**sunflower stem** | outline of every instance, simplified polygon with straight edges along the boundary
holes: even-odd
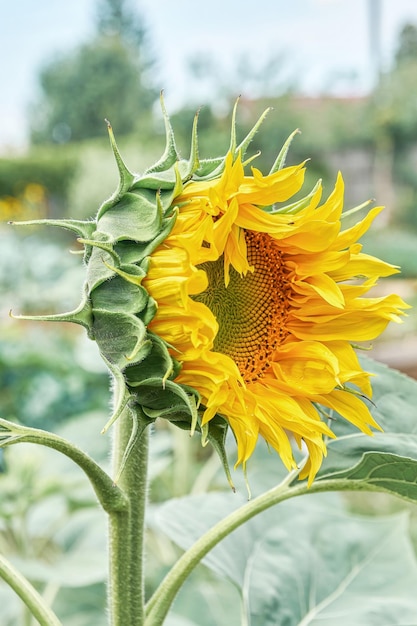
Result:
[[[109,581],[109,603],[111,619],[111,626],[143,626],[144,622],[144,536],[145,532],[144,528],[147,493],[148,437],[147,429],[141,431],[132,442],[131,436],[134,423],[129,410],[125,410],[115,424],[115,437],[113,455],[114,472],[116,476],[122,463],[123,469],[118,480],[118,485],[128,500],[128,506],[125,510],[109,511],[109,550],[110,554]],[[124,454],[129,446],[128,457]]]
[[[14,590],[24,603],[29,611],[28,615],[33,616],[41,626],[62,626],[60,621],[37,591],[25,577],[4,557],[0,554],[0,577]]]
[[[146,618],[143,626],[162,626],[173,600],[184,582],[201,559],[223,539],[248,520],[278,503],[285,500],[311,491],[304,482],[296,487],[290,487],[301,471],[307,459],[306,458],[299,468],[290,472],[280,484],[234,511],[216,524],[191,546],[182,556],[168,573],[148,602],[146,608]]]

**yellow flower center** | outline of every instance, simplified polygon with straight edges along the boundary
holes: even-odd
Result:
[[[214,342],[214,350],[227,355],[235,361],[246,383],[255,382],[262,377],[270,365],[269,359],[274,351],[288,335],[285,325],[289,303],[288,298],[289,286],[281,258],[281,254],[275,242],[268,234],[245,231],[248,263],[254,268],[243,277],[231,266],[229,283],[226,288],[224,277],[224,260],[222,256],[216,261],[202,264],[201,268],[205,270],[208,280],[208,288],[194,298],[207,306],[215,316],[220,326]]]

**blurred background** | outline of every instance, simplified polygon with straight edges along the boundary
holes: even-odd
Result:
[[[164,146],[164,132],[158,97],[162,88],[180,151],[187,156],[193,113],[201,107],[199,126],[202,158],[224,153],[229,143],[230,111],[239,94],[238,125],[242,138],[266,107],[274,107],[253,143],[253,151],[260,150],[259,167],[269,167],[289,133],[298,127],[303,132],[293,141],[288,164],[310,158],[307,186],[323,177],[325,193],[331,192],[339,168],[345,177],[347,210],[372,197],[387,208],[364,240],[366,251],[402,267],[400,275],[382,282],[378,293],[397,291],[411,304],[417,303],[417,3],[413,0],[257,0],[256,4],[217,0],[201,5],[189,0],[73,0],[69,2],[18,0],[0,0],[0,316],[0,416],[38,427],[70,429],[76,440],[80,415],[98,433],[100,420],[108,414],[108,379],[94,346],[80,329],[70,326],[13,321],[7,313],[51,313],[74,309],[80,300],[83,271],[73,236],[40,227],[10,227],[6,221],[51,217],[88,218],[116,188],[118,175],[109,146],[104,118],[111,120],[122,155],[130,168],[139,172],[159,158]],[[70,558],[81,528],[91,529],[94,499],[80,491],[69,469],[67,494],[37,473],[41,463],[36,453],[25,451],[21,468],[1,477],[3,495],[0,501],[1,533],[0,548],[18,551],[36,534],[32,557],[25,556],[25,569],[39,577],[39,557],[43,554],[42,579],[52,598],[61,584],[44,564]],[[157,444],[155,473],[162,477],[154,499],[187,493],[193,480],[187,464],[193,453],[202,464],[208,459],[200,452],[184,451],[184,438],[167,430]],[[401,326],[393,325],[375,345],[371,355],[417,378],[417,320],[413,311]],[[94,612],[103,602],[103,546],[97,545],[97,562],[86,563],[83,601]],[[25,532],[11,521],[17,513],[27,519],[27,495],[30,491],[35,509]],[[44,517],[55,505],[54,533],[45,535]],[[74,529],[55,537],[65,514],[71,518]],[[16,502],[12,486],[25,479],[29,487]],[[174,548],[160,545],[159,573]],[[42,515],[36,507],[45,497],[52,498]],[[15,606],[7,595],[11,623],[15,624]],[[69,591],[58,597],[70,606],[73,600]],[[107,451],[102,441],[97,445],[105,463]],[[71,587],[67,562],[64,568],[67,586]],[[207,472],[208,485],[218,467]],[[73,624],[94,624],[94,617]]]

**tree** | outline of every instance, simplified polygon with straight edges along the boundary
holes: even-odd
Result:
[[[387,207],[391,207],[391,214],[396,214],[396,219],[401,221],[409,227],[415,227],[417,223],[415,210],[417,195],[417,185],[415,179],[415,163],[413,153],[417,138],[417,87],[415,79],[417,68],[417,27],[410,23],[404,26],[400,33],[393,65],[390,70],[382,74],[371,101],[375,143],[375,188]],[[391,215],[387,210],[385,216]]]
[[[409,23],[405,24],[400,33],[398,46],[395,57],[396,64],[397,68],[405,63],[417,61],[417,29],[416,25]]]
[[[382,75],[374,96],[374,100],[378,114],[375,120],[377,124],[382,125],[393,140],[397,149],[415,143],[417,136],[417,88],[415,78],[417,70],[417,27],[410,23],[404,26],[400,33],[395,59],[392,69]]]
[[[41,98],[32,111],[31,130],[32,142],[37,143],[64,142],[89,138],[103,135],[104,118],[109,118],[119,134],[133,132],[141,116],[148,114],[156,97],[157,93],[150,83],[150,72],[153,62],[146,53],[146,31],[142,18],[131,10],[125,0],[100,0],[97,13],[96,35],[92,42],[84,44],[74,51],[48,64],[40,73]]]
[[[118,36],[126,45],[136,47],[140,53],[143,49],[147,42],[147,32],[143,20],[138,17],[129,0],[98,0],[97,11],[97,31],[102,36]]]

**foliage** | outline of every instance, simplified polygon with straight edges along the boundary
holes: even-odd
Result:
[[[79,413],[100,408],[104,413],[108,405],[108,377],[105,372],[89,371],[87,362],[79,374],[81,352],[85,353],[91,347],[75,333],[50,330],[29,325],[20,329],[19,333],[10,332],[0,337],[0,384],[2,391],[0,402],[0,415],[11,416],[23,423],[31,426],[54,429],[56,425]]]
[[[376,128],[374,132],[379,132],[382,128],[391,136],[397,146],[406,146],[416,141],[417,137],[417,125],[416,121],[417,105],[417,91],[414,79],[417,65],[417,58],[402,63],[382,76],[374,96],[376,116],[375,120]]]
[[[22,444],[18,456],[6,450],[5,471],[0,477],[1,490],[3,495],[0,504],[0,538],[1,552],[21,569],[31,581],[53,601],[65,624],[84,625],[99,623],[105,607],[105,583],[106,576],[105,521],[98,507],[93,493],[85,478],[73,464],[54,451],[28,444]],[[79,442],[102,463],[106,463],[108,452],[108,439],[99,436],[101,414],[97,413],[83,414],[74,422],[69,422],[58,430],[61,434]],[[6,626],[27,622],[22,616],[22,609],[15,595],[1,585],[0,596],[3,600],[0,611],[0,622]]]
[[[386,516],[353,515],[341,495],[313,493],[332,473],[336,478],[342,467],[363,466],[363,452],[369,449],[368,438],[340,420],[340,440],[329,443],[329,462],[309,495],[289,500],[269,509],[236,530],[212,550],[181,591],[166,622],[167,626],[210,626],[215,623],[240,623],[240,616],[254,626],[282,624],[321,626],[324,620],[337,619],[342,626],[375,624],[411,623],[417,610],[414,590],[417,579],[417,562],[410,539],[410,523],[416,528],[417,506]],[[0,478],[2,492],[0,534],[2,549],[53,601],[53,605],[65,625],[89,625],[101,622],[105,604],[105,580],[106,574],[103,518],[87,481],[71,464],[53,451],[27,444],[19,444],[19,450],[6,450],[6,471]],[[147,561],[151,564],[147,586],[150,595],[168,567],[178,559],[178,551],[167,541],[166,536],[186,549],[218,520],[246,503],[245,486],[241,472],[236,472],[237,495],[228,490],[217,460],[208,477],[208,493],[197,493],[151,506],[148,514],[149,536]],[[407,476],[404,462],[415,446],[417,383],[400,374],[367,360],[365,365],[375,373],[375,414],[384,426],[386,434],[377,434],[374,439],[375,449],[393,451],[401,461],[395,473],[388,472],[400,484],[415,487],[417,462],[411,458]],[[158,501],[161,481],[173,481],[178,474],[176,464],[184,461],[175,451],[176,441],[171,430],[157,428],[151,439],[151,498]],[[109,439],[99,435],[103,416],[96,412],[82,415],[55,429],[59,434],[80,445],[106,468]],[[264,447],[258,448],[250,464],[248,475],[254,498],[277,484],[286,475],[276,456]],[[0,622],[6,626],[14,625],[22,611],[13,593],[0,585]],[[198,448],[191,439],[185,439],[189,448],[187,469],[199,483],[199,474],[204,471],[196,456]],[[352,436],[356,439],[352,450],[350,443]]]
[[[281,624],[292,626],[303,624],[321,625],[326,620],[337,619],[337,623],[350,626],[353,622],[358,625],[412,623],[417,610],[417,605],[414,591],[417,580],[417,562],[409,536],[409,519],[405,514],[379,518],[352,515],[341,498],[328,494],[317,494],[279,504],[235,531],[209,553],[203,562],[216,574],[231,581],[240,591],[245,622],[258,626]],[[385,434],[376,434],[370,445],[376,450],[390,450],[398,455],[396,468],[388,467],[381,458],[372,466],[371,455],[362,456],[370,447],[364,434],[354,433],[352,426],[340,419],[339,439],[329,443],[329,458],[312,489],[320,487],[320,480],[335,479],[341,466],[352,468],[356,462],[358,470],[348,470],[353,480],[362,480],[364,490],[374,482],[377,488],[400,493],[416,502],[416,485],[417,473],[415,428],[417,383],[400,374],[367,360],[366,367],[377,374],[375,387],[375,415],[385,429]],[[243,495],[213,492],[208,494],[174,499],[159,507],[157,518],[157,527],[183,548],[187,548],[216,522],[244,503]],[[279,479],[275,458],[258,451],[249,469],[249,478],[254,494],[261,493]],[[412,510],[416,520],[417,510],[414,503]],[[408,470],[404,456],[410,456]]]
[[[395,57],[395,62],[391,68],[382,74],[373,95],[373,107],[375,114],[375,122],[374,133],[386,132],[392,138],[396,148],[403,147],[415,142],[417,138],[416,114],[417,110],[417,92],[414,78],[417,65],[417,27],[412,24],[405,24],[399,36],[398,46]]]
[[[32,323],[18,324],[10,320],[0,329],[0,416],[13,417],[28,425],[52,428],[58,423],[73,415],[94,410],[106,411],[108,404],[108,376],[103,367],[98,366],[95,345],[83,336],[58,325],[36,325]],[[72,304],[68,297],[68,285],[73,283],[75,293],[80,279],[81,259],[69,254],[62,255],[62,242],[69,244],[69,239],[60,237],[53,242],[46,242],[38,236],[20,239],[18,244],[14,227],[8,226],[0,230],[0,289],[3,295],[3,306],[12,307],[14,313],[43,309],[50,312]],[[39,302],[39,273],[42,274],[41,290],[43,302]],[[19,294],[14,290],[17,281],[20,286]],[[7,320],[7,310],[3,310],[3,317]]]
[[[370,518],[354,516],[348,512],[340,498],[319,495],[283,503],[277,508],[264,513],[238,530],[213,551],[204,563],[220,577],[230,580],[240,590],[242,607],[246,622],[254,626],[284,624],[288,626],[307,624],[318,626],[337,617],[337,623],[349,626],[353,623],[364,626],[399,623],[412,623],[417,607],[414,591],[417,578],[417,564],[408,534],[408,521],[405,515],[385,518]],[[169,503],[160,512],[158,521],[160,529],[185,548],[200,536],[216,518],[230,513],[233,505],[229,495],[212,493],[205,496],[196,496]],[[198,616],[195,612],[192,616],[198,622]]]
[[[395,55],[395,65],[398,67],[408,62],[417,60],[417,28],[414,24],[406,23],[399,34],[398,45]]]
[[[141,84],[139,70],[129,53],[117,38],[101,38],[91,44],[85,45],[69,58],[62,58],[48,66],[41,74],[41,84],[44,102],[38,105],[34,114],[32,137],[34,143],[50,142],[63,143],[102,135],[104,118],[109,118],[122,135],[134,130],[140,117],[147,113],[154,98],[154,93]],[[77,107],[73,106],[74,97],[77,101]]]
[[[141,18],[135,15],[122,0],[102,2],[98,12],[97,36],[71,53],[54,60],[44,67],[40,74],[41,96],[32,110],[32,142],[37,143],[64,143],[102,135],[103,119],[109,118],[121,134],[132,132],[143,119],[149,117],[151,107],[156,95],[155,91],[149,84],[149,78],[150,60],[146,57],[145,32]]]
[[[148,54],[148,59],[144,53],[145,46],[149,46],[148,35],[143,16],[138,13],[132,0],[98,0],[96,20],[97,24],[97,31],[100,36],[111,37],[116,35],[122,40],[125,45],[134,49],[143,57],[144,66],[148,65],[152,67],[152,61]]]
[[[0,159],[0,198],[9,197],[17,198],[23,194],[28,185],[34,184],[39,185],[44,189],[46,197],[50,203],[49,210],[53,213],[55,209],[55,204],[64,205],[71,184],[77,174],[77,158],[71,149],[62,149],[58,151],[53,147],[46,149],[36,149],[23,156]],[[2,219],[10,219],[3,216]]]
[[[390,230],[388,235],[387,230],[376,230],[372,233],[368,233],[363,240],[369,254],[379,257],[383,256],[386,261],[401,268],[401,278],[415,278],[417,275],[417,257],[415,253],[417,244],[417,234],[411,229],[407,230],[398,227]]]

